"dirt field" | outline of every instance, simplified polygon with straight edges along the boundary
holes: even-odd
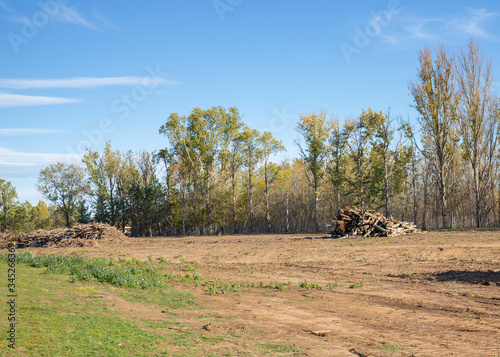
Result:
[[[410,236],[391,238],[330,239],[320,235],[252,235],[170,238],[131,238],[128,242],[108,244],[93,248],[42,248],[33,250],[39,253],[85,252],[85,256],[148,259],[148,255],[156,263],[160,257],[172,271],[186,273],[189,264],[205,279],[231,283],[251,281],[256,285],[240,292],[211,295],[200,286],[181,284],[174,288],[194,293],[205,309],[185,312],[182,319],[196,322],[189,326],[207,335],[239,330],[243,337],[222,342],[218,348],[232,348],[235,355],[258,355],[252,352],[243,353],[247,345],[256,342],[290,346],[301,353],[283,351],[280,355],[343,356],[500,356],[500,232],[430,232]],[[164,316],[156,309],[132,305],[112,297],[114,309],[121,309],[128,314]],[[287,290],[269,288],[269,283],[287,284]],[[202,330],[200,326],[211,321],[211,331]],[[314,335],[311,331],[329,331],[323,336]],[[217,350],[211,349],[211,353],[218,355]],[[302,282],[306,287],[297,287]],[[211,319],[202,319],[209,314]]]

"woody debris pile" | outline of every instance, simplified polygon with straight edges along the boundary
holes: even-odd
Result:
[[[334,229],[330,232],[333,238],[340,238],[357,236],[368,237],[392,237],[404,234],[414,233],[419,231],[414,223],[399,221],[391,217],[389,218],[373,210],[367,209],[361,209],[353,207],[349,207],[340,211],[336,218],[331,220],[331,227]]]
[[[9,243],[15,242],[18,248],[37,247],[66,247],[70,246],[81,247],[99,246],[99,242],[120,241],[126,240],[128,238],[114,227],[107,224],[97,223],[80,225],[70,228],[63,228],[51,230],[37,230],[32,232],[15,234],[11,233],[0,233],[0,248],[6,248]]]

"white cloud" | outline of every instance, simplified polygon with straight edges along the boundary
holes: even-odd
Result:
[[[74,78],[52,79],[0,79],[0,88],[17,89],[29,89],[52,88],[87,88],[103,86],[126,85],[151,85],[152,80],[156,84],[177,85],[182,83],[176,81],[163,78],[139,77],[78,77]]]
[[[45,134],[60,133],[64,132],[63,130],[55,129],[50,129],[30,128],[9,128],[5,129],[0,129],[0,136],[19,136],[32,135]]]
[[[37,96],[23,95],[7,93],[0,93],[0,107],[17,107],[34,106],[51,105],[58,104],[75,103],[81,101],[77,99],[55,97]]]
[[[59,162],[72,163],[81,161],[82,155],[78,154],[65,154],[43,153],[28,153],[20,152],[4,147],[0,147],[0,166],[29,166],[34,167]]]
[[[1,160],[0,161],[0,166],[35,166],[29,163],[24,163],[12,162]],[[0,151],[1,153],[1,149]]]

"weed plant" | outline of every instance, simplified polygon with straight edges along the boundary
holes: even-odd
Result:
[[[72,282],[82,281],[87,282],[95,281],[103,283],[107,283],[119,287],[138,288],[145,289],[164,286],[163,279],[162,268],[158,267],[152,266],[150,261],[140,261],[133,257],[130,261],[124,260],[117,261],[113,258],[86,258],[76,253],[69,256],[59,255],[39,255],[35,256],[32,252],[27,251],[22,253],[16,253],[16,259],[18,263],[23,263],[31,267],[41,268],[45,268],[45,273],[50,274],[70,274]],[[7,260],[7,253],[1,253],[0,259]]]

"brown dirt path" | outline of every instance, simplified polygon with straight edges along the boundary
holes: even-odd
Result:
[[[133,238],[125,242],[84,249],[85,256],[95,256],[146,259],[150,256],[153,261],[163,258],[169,262],[164,264],[173,272],[186,273],[187,264],[192,264],[205,281],[216,280],[231,283],[253,281],[257,286],[240,292],[228,292],[223,295],[209,295],[199,287],[183,284],[175,288],[196,294],[200,304],[219,317],[214,323],[214,331],[220,332],[233,330],[238,327],[257,333],[248,339],[295,346],[308,356],[500,356],[500,232],[430,232],[405,237],[329,240],[319,235],[252,235],[170,238]],[[292,283],[286,291],[258,287],[260,280],[267,286],[271,282]],[[83,251],[76,248],[43,248],[35,251],[47,253]],[[296,286],[305,280],[321,285],[322,289],[307,290]],[[324,337],[311,334],[310,330],[330,330]],[[336,282],[337,286],[329,290],[328,285]]]

